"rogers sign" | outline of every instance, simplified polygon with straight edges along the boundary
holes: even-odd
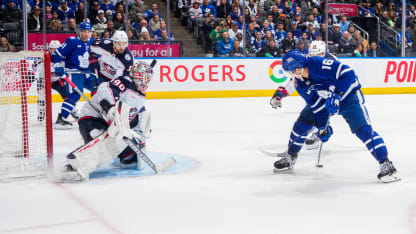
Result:
[[[413,61],[388,61],[386,68],[384,83],[392,82],[396,81],[400,83],[406,82],[408,83],[412,82],[416,82],[416,63]]]
[[[246,78],[246,65],[208,65],[192,65],[188,66],[182,65],[176,65],[172,66],[166,65],[160,65],[160,82],[185,82],[189,81],[202,82],[243,82]]]

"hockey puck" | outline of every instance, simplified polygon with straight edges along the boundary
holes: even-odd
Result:
[[[324,166],[320,164],[319,164],[317,165],[316,166],[316,167],[321,168]]]

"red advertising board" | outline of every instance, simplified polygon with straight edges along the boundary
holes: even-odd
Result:
[[[164,44],[156,45],[134,44],[129,44],[129,46],[128,47],[134,57],[180,57],[180,45],[178,44]]]
[[[29,50],[43,50],[43,34],[39,33],[28,33],[28,46]],[[46,41],[48,45],[51,40],[57,40],[61,42],[61,44],[64,43],[67,38],[71,36],[76,36],[76,34],[63,34],[47,33],[46,36]]]
[[[358,5],[354,4],[343,4],[329,3],[329,13],[336,15],[340,15],[339,14],[346,16],[357,16],[357,11]]]
[[[162,44],[156,45],[134,44],[130,44],[128,46],[134,57],[180,57],[180,44]],[[43,35],[40,33],[28,33],[28,44],[29,50],[43,50]],[[61,44],[64,43],[67,38],[71,36],[76,36],[76,34],[64,34],[46,33],[46,41],[48,45],[51,40],[57,40],[61,42]]]

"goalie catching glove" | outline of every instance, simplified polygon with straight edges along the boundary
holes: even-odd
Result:
[[[277,109],[278,106],[280,109],[282,105],[281,101],[284,97],[288,96],[288,93],[285,87],[282,86],[278,87],[270,101],[271,107]]]

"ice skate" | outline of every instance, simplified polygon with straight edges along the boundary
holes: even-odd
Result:
[[[71,115],[74,119],[74,120],[78,121],[80,117],[80,115],[77,109],[75,107],[71,113]]]
[[[274,173],[277,173],[287,171],[292,171],[297,158],[297,155],[291,155],[287,152],[285,152],[281,154],[282,156],[282,158],[274,163],[274,170],[273,168]]]
[[[385,183],[388,183],[397,181],[402,180],[396,174],[397,170],[396,169],[393,165],[392,162],[387,159],[381,164],[380,165],[380,171],[378,175],[377,176],[378,179]]]
[[[312,150],[318,148],[319,148],[319,147],[321,143],[321,142],[316,133],[313,133],[312,135],[305,140],[306,149],[308,150]]]
[[[55,124],[55,129],[59,129],[63,130],[72,129],[73,126],[72,123],[64,119],[60,113],[58,116],[58,118]]]
[[[122,168],[136,168],[137,166],[138,161],[137,156],[136,154],[133,154],[126,157],[120,158],[120,163]]]
[[[81,169],[75,170],[70,164],[66,164],[58,175],[56,179],[58,182],[69,183],[73,183],[85,181],[89,179],[89,175],[82,170]]]

